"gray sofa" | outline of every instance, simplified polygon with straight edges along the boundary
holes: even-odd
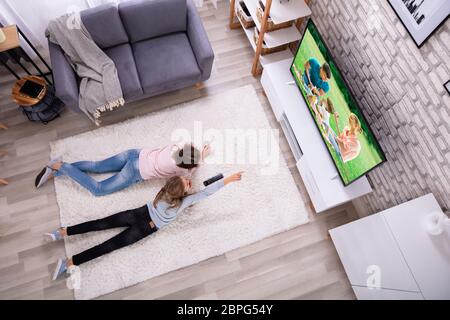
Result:
[[[214,56],[210,43],[194,4],[191,0],[142,0],[122,2],[118,7],[112,5],[104,5],[81,12],[81,19],[95,42],[115,63],[123,93],[124,99],[129,102],[190,86],[206,80],[210,77]],[[78,110],[79,80],[60,47],[49,42],[50,57],[54,75],[54,79],[57,96],[69,107]]]

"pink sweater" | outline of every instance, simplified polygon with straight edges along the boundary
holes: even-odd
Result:
[[[189,170],[181,168],[176,165],[175,159],[173,159],[172,154],[179,148],[173,144],[165,147],[153,149],[148,148],[142,149],[139,155],[139,167],[140,173],[143,179],[146,180],[153,178],[160,178],[178,176],[191,176],[194,170],[194,169]]]
[[[354,159],[360,154],[361,150],[361,145],[359,140],[356,136],[351,134],[349,128],[345,127],[342,133],[338,136],[339,142],[339,146],[342,158],[344,163],[345,163]]]

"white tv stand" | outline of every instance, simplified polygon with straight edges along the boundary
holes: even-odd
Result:
[[[290,71],[293,57],[292,58],[265,65],[261,80],[264,89],[274,113],[282,128],[297,162],[297,167],[302,177],[315,209],[318,213],[355,199],[371,192],[372,189],[366,177],[362,177],[348,186],[344,186],[319,131],[301,94],[295,83]]]

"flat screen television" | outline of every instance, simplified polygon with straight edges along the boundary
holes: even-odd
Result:
[[[311,18],[307,24],[305,32],[301,40],[290,70],[301,93],[319,130],[344,185],[347,186],[385,161],[386,157],[362,113],[335,62]]]

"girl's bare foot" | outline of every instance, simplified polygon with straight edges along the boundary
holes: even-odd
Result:
[[[72,266],[74,266],[73,259],[71,258],[67,260],[67,266],[68,268]]]
[[[66,235],[67,237],[67,229],[65,228],[61,228],[49,233],[45,233],[44,236],[46,241],[48,242],[57,241],[63,239]]]
[[[62,237],[68,236],[67,235],[67,228],[61,228],[58,230]]]

